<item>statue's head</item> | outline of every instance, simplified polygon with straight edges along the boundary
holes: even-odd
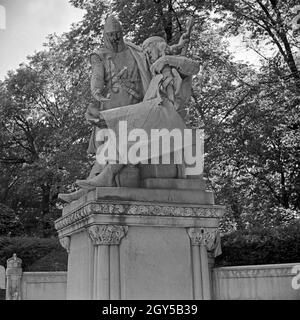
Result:
[[[123,30],[122,26],[118,20],[117,18],[112,15],[108,16],[105,22],[104,29],[104,43],[107,48],[115,52],[119,52],[123,50],[124,50],[125,44],[124,46],[123,34]]]
[[[143,50],[146,54],[149,60],[150,64],[152,64],[162,56],[164,57],[167,46],[167,44],[164,38],[158,36],[154,36],[145,40],[142,45]]]

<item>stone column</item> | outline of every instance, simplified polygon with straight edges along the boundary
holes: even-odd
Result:
[[[94,266],[93,297],[94,300],[118,300],[121,298],[120,289],[120,258],[119,245],[122,239],[126,234],[128,230],[128,226],[110,225],[94,225],[88,228],[88,233],[94,245]]]
[[[208,251],[213,251],[213,256],[215,257],[220,254],[220,239],[218,231],[214,229],[206,228],[189,228],[188,231],[191,240],[192,250],[193,272],[194,296],[195,300],[212,300],[211,275],[208,257]]]
[[[16,254],[13,254],[13,257],[7,260],[6,279],[6,300],[21,300],[21,289],[22,267],[22,261],[19,257],[18,259]]]

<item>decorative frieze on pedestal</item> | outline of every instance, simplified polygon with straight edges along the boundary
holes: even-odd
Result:
[[[108,225],[94,225],[90,227],[89,226],[88,231],[89,235],[95,245],[119,245],[121,240],[126,234],[128,230],[128,226]]]
[[[142,203],[139,204],[122,202],[114,203],[103,200],[105,201],[89,202],[84,206],[73,208],[68,206],[64,210],[64,215],[55,222],[55,226],[57,230],[61,229],[90,216],[93,214],[102,215],[133,216],[147,216],[151,217],[155,216],[160,217],[166,216],[171,217],[209,218],[214,218],[219,219],[223,214],[223,207],[219,206],[195,205],[186,206],[165,204],[161,205]]]

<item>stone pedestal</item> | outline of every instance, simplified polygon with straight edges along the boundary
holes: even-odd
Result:
[[[129,299],[135,300],[140,299],[211,299],[212,295],[211,273],[214,257],[220,253],[220,238],[218,232],[218,222],[224,211],[224,207],[214,205],[212,193],[198,190],[169,190],[118,188],[98,188],[82,198],[72,203],[64,208],[62,217],[56,221],[56,227],[61,243],[69,253],[68,270],[67,299],[92,299],[96,300]]]

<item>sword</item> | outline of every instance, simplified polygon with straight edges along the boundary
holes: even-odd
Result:
[[[185,37],[190,37],[192,30],[193,27],[195,23],[195,20],[192,16],[188,21],[187,25],[187,29],[185,33],[182,35]],[[190,39],[187,44],[184,47],[181,52],[182,57],[183,56],[186,56],[188,48],[190,41]]]

